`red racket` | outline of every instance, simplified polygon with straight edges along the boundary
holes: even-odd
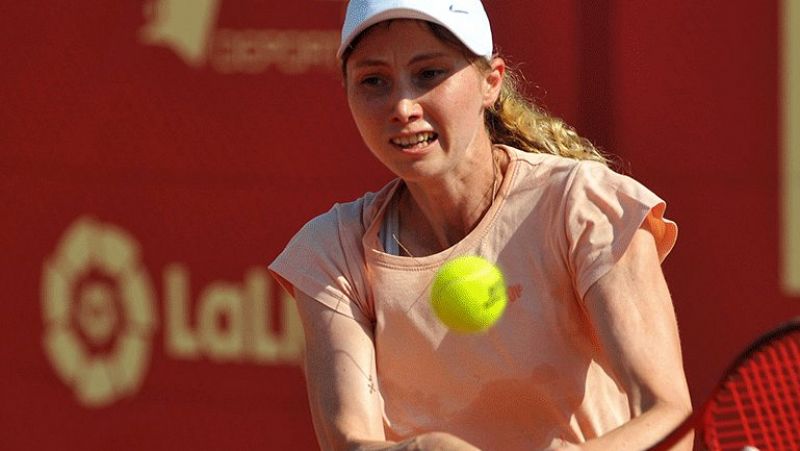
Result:
[[[716,386],[708,400],[667,437],[650,450],[667,450],[694,428],[708,450],[746,451],[800,450],[800,316],[762,335],[753,343],[732,363]]]

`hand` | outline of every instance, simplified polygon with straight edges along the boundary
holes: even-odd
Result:
[[[542,451],[576,451],[582,448],[576,444],[567,441],[559,438],[554,440],[549,447]]]
[[[480,451],[478,448],[459,438],[451,434],[443,432],[432,432],[423,434],[397,444],[389,449],[391,451]]]

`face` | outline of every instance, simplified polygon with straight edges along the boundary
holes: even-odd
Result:
[[[461,51],[437,38],[423,21],[397,20],[373,26],[359,42],[346,63],[346,90],[350,109],[363,140],[376,157],[398,176],[409,181],[421,178],[469,171],[471,162],[478,158],[476,149],[490,144],[484,125],[483,110],[494,103],[499,93],[504,68],[502,60],[495,59],[490,70],[482,70],[467,61]]]

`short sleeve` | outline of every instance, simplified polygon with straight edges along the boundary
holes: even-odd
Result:
[[[582,298],[593,284],[609,271],[625,252],[633,238],[635,232],[641,227],[646,227],[654,236],[659,257],[662,262],[674,246],[677,236],[677,225],[664,217],[666,202],[636,180],[613,171],[601,164],[593,162],[580,162],[574,169],[567,189],[565,201],[565,223],[568,248],[568,261],[574,276],[576,289]]]
[[[328,212],[309,221],[290,241],[285,248],[268,267],[273,276],[290,294],[295,295],[295,290],[299,290],[339,313],[363,323],[371,323],[373,316],[365,287],[363,254],[360,250],[360,239],[363,234],[358,232],[359,216],[359,202],[342,205],[337,205]]]

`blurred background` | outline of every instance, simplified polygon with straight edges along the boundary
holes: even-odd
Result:
[[[4,291],[0,304],[0,449],[315,449],[301,368],[303,339],[294,306],[266,274],[266,266],[304,222],[332,205],[380,188],[391,177],[365,149],[349,116],[334,55],[345,2],[332,0],[126,0],[4,1],[0,7],[0,281]],[[681,328],[686,370],[695,403],[700,404],[730,360],[758,334],[800,312],[800,5],[795,0],[659,2],[556,0],[486,0],[497,46],[526,75],[528,94],[618,159],[619,170],[641,181],[668,202],[667,215],[680,225],[678,244],[664,264]]]

